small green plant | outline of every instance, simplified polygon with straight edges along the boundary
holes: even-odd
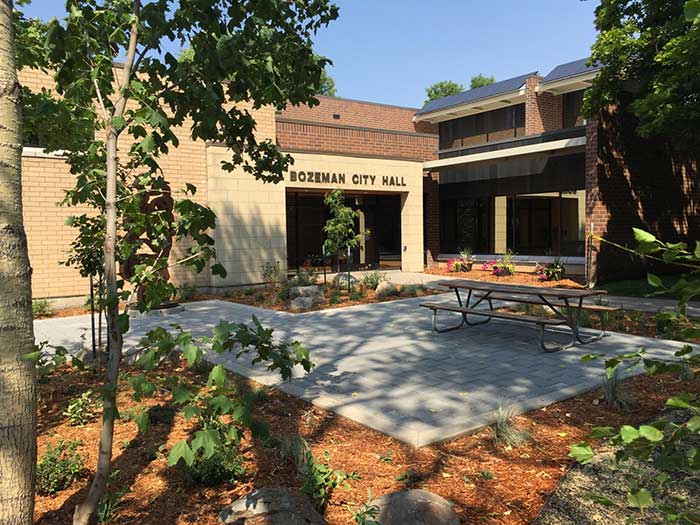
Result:
[[[53,315],[53,309],[51,303],[46,299],[36,299],[32,301],[32,309],[33,317],[36,318],[49,317]]]
[[[341,295],[339,291],[340,290],[334,289],[329,300],[329,304],[334,305],[339,304],[341,301]]]
[[[401,295],[407,296],[414,297],[425,290],[425,286],[418,284],[409,284],[411,285],[406,285],[402,287],[400,291]]]
[[[122,499],[131,489],[127,486],[116,490],[114,486],[120,474],[120,470],[114,470],[110,475],[107,485],[107,489],[105,493],[98,503],[96,515],[97,514],[98,523],[101,525],[110,523],[122,501]]]
[[[352,290],[351,294],[350,295],[350,300],[355,302],[360,301],[363,297],[363,293],[359,290]]]
[[[273,286],[277,285],[281,280],[281,270],[280,261],[273,262],[267,262],[262,265],[261,274],[262,281],[268,285]]]
[[[198,484],[206,486],[215,486],[224,483],[232,484],[246,475],[246,470],[241,456],[236,446],[230,444],[218,449],[213,455],[206,458],[203,451],[198,452],[192,464],[185,467],[187,473],[191,480]]]
[[[280,287],[278,294],[278,299],[285,301],[290,298],[290,292],[291,288],[315,285],[317,281],[317,274],[310,268],[306,269],[304,268],[300,268],[294,277],[284,282]]]
[[[66,411],[63,412],[71,426],[82,426],[95,419],[98,410],[101,405],[101,401],[96,396],[91,389],[84,392],[69,402]]]
[[[563,277],[565,273],[565,266],[559,256],[557,256],[552,263],[542,265],[538,263],[535,268],[535,273],[537,274],[540,281],[560,281]]]
[[[476,258],[473,254],[471,248],[463,248],[459,250],[459,256],[462,261],[467,264],[473,264],[474,261],[475,263]]]
[[[380,283],[386,280],[386,274],[378,271],[372,271],[364,274],[362,280],[362,285],[370,289],[375,290]]]
[[[487,470],[483,470],[478,472],[477,472],[475,476],[477,479],[484,480],[494,480],[495,476],[491,471]]]
[[[197,287],[193,285],[185,283],[178,287],[177,292],[177,299],[181,301],[187,301],[194,297],[197,292]]]
[[[494,439],[497,443],[501,444],[507,447],[517,448],[532,438],[530,434],[523,430],[517,429],[513,424],[514,410],[510,407],[505,407],[499,403],[496,416],[496,420],[492,427],[492,431]]]
[[[380,462],[388,464],[388,463],[392,463],[393,459],[394,453],[391,449],[384,454],[378,457]]]
[[[73,441],[65,442],[61,439],[53,448],[49,443],[45,452],[39,460],[36,469],[36,491],[42,495],[51,495],[67,488],[85,473],[85,465],[82,457],[77,451],[77,447],[81,445],[81,441]]]
[[[353,520],[356,525],[380,525],[376,519],[379,513],[380,508],[372,504],[372,493],[370,489],[367,490],[367,500],[356,509],[353,509],[350,505],[346,505],[346,510],[350,513]]]
[[[602,386],[605,403],[612,408],[620,412],[624,412],[628,410],[632,404],[632,401],[628,392],[625,388],[619,373],[619,369],[615,369],[611,376],[605,375]]]
[[[423,479],[421,475],[415,472],[415,469],[410,468],[404,471],[403,471],[396,477],[396,481],[402,482],[408,486],[411,486],[417,483]]]
[[[34,345],[34,352],[30,355],[24,358],[35,361],[37,373],[37,378],[40,383],[45,383],[57,368],[67,363],[67,357],[68,351],[62,346],[54,347],[53,352],[47,351],[48,341],[44,341]]]

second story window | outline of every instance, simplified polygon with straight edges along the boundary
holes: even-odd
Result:
[[[440,149],[447,149],[466,146],[471,146],[523,136],[525,131],[525,104],[519,104],[439,123]]]
[[[562,129],[570,128],[583,125],[583,118],[581,114],[583,100],[584,90],[569,92],[562,95]]]

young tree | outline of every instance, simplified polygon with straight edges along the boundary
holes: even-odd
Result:
[[[317,94],[322,95],[328,96],[335,97],[337,92],[336,88],[335,81],[331,75],[324,69],[321,76],[321,80],[320,87]]]
[[[34,496],[34,476],[36,460],[36,421],[35,372],[32,363],[22,357],[33,352],[34,339],[32,321],[30,269],[22,212],[22,190],[21,179],[22,123],[20,105],[21,88],[17,80],[13,23],[13,0],[0,0],[0,331],[1,335],[0,357],[0,524],[29,525],[33,522]]]
[[[49,149],[64,151],[77,185],[66,194],[66,205],[90,205],[96,213],[73,218],[79,230],[74,261],[81,262],[89,252],[102,245],[109,354],[105,384],[101,391],[104,405],[97,470],[85,501],[75,509],[74,524],[88,524],[104,492],[110,471],[119,371],[122,360],[123,335],[129,328],[129,308],[146,311],[176,293],[166,271],[174,263],[166,256],[173,241],[190,241],[185,256],[176,263],[201,272],[215,256],[214,241],[207,232],[216,225],[213,211],[191,199],[197,188],[189,182],[176,200],[158,161],[179,143],[175,129],[186,127],[193,139],[221,143],[231,148],[231,159],[221,166],[230,171],[238,167],[263,182],[278,183],[291,160],[270,141],[256,140],[254,115],[247,109],[270,105],[281,110],[286,104],[315,104],[314,93],[328,60],[313,53],[312,38],[318,29],[337,17],[338,9],[328,0],[293,2],[282,0],[251,0],[204,2],[197,0],[67,0],[67,18],[48,24],[45,68],[54,72],[58,98],[47,91],[37,94],[26,93],[28,123]],[[256,361],[272,361],[268,366],[288,376],[289,367],[297,363],[310,367],[306,354],[298,344],[272,344],[271,332],[257,324],[253,329],[224,322],[215,329],[212,344],[217,351],[257,348]],[[191,365],[203,355],[188,333],[173,337],[163,329],[150,334],[141,349],[140,364],[150,371],[176,348],[181,348]],[[236,434],[221,435],[202,430],[191,443],[183,441],[171,450],[170,460],[191,463],[196,452],[203,449],[207,455]],[[168,382],[177,401],[191,406],[190,417],[207,401],[196,397],[174,377]],[[155,386],[139,374],[129,380],[138,397],[154,393]],[[210,375],[210,385],[223,385],[224,369],[217,365]],[[179,59],[165,49],[173,40],[189,51]],[[211,272],[223,276],[226,272],[220,264],[212,263]],[[217,413],[233,410],[230,402],[216,405]],[[37,24],[19,25],[38,31]],[[119,266],[129,269],[118,276]]]
[[[700,148],[700,34],[700,23],[694,23],[700,6],[695,0],[603,0],[596,10],[595,24],[600,33],[592,48],[591,61],[603,64],[599,75],[587,92],[584,110],[588,115],[596,114],[599,109],[632,98],[629,108],[639,119],[638,133],[644,136],[659,134],[669,138],[670,143],[691,150]]]
[[[324,199],[324,203],[329,209],[331,216],[327,221],[323,229],[326,236],[324,243],[325,254],[335,254],[337,257],[338,272],[340,272],[340,257],[348,248],[353,249],[358,247],[363,239],[369,235],[369,231],[365,230],[356,233],[357,220],[359,219],[359,213],[345,204],[345,199],[343,191],[339,189],[335,189],[327,194]]]
[[[496,81],[494,75],[486,76],[480,73],[478,75],[472,76],[470,83],[470,88],[473,89],[486,86],[492,84]]]
[[[464,91],[464,86],[458,83],[449,80],[437,82],[426,88],[426,95],[427,97],[424,103],[425,104],[433,100],[456,94]]]

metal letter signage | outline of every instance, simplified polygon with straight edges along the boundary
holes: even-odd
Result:
[[[406,187],[407,185],[403,176],[381,176],[366,174],[353,174],[347,178],[345,173],[339,173],[312,171],[290,171],[288,181],[292,183],[322,184],[329,185],[344,185],[348,179],[351,185],[358,186],[367,186],[374,187],[378,186],[387,187]]]

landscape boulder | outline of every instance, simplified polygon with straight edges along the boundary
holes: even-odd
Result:
[[[320,300],[323,294],[320,286],[314,285],[307,286],[302,286],[294,287],[290,288],[289,294],[291,299],[294,299],[300,297],[310,297],[316,300]]]
[[[459,520],[451,504],[446,499],[427,491],[416,489],[391,493],[375,499],[369,504],[377,507],[379,511],[375,519],[382,525],[459,525]]]
[[[335,276],[333,280],[333,285],[337,287],[344,288],[348,287],[348,273],[340,273]],[[351,275],[349,277],[351,286],[354,287],[360,284],[360,280]]]
[[[219,515],[220,523],[231,525],[322,525],[326,523],[314,508],[310,500],[296,491],[285,488],[265,488],[255,490],[247,496],[236,501],[222,510]]]
[[[381,281],[377,286],[375,290],[375,296],[378,298],[382,298],[395,295],[398,295],[398,291],[395,285],[389,281]]]
[[[305,296],[301,296],[291,300],[290,305],[290,309],[293,311],[305,310],[311,308],[316,304],[316,300],[312,297]]]

